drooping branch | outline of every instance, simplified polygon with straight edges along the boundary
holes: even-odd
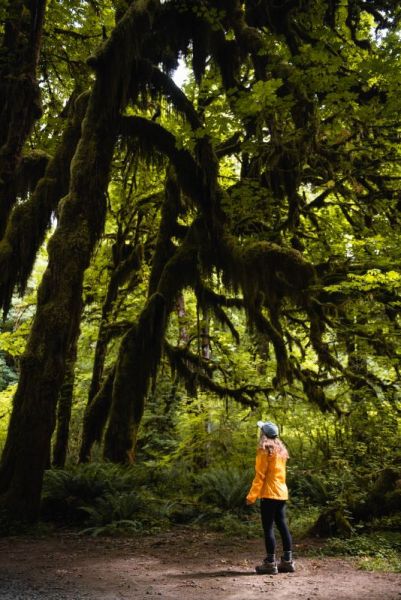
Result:
[[[195,285],[194,289],[199,305],[205,309],[210,308],[213,312],[217,321],[223,326],[228,328],[236,342],[240,344],[240,336],[232,321],[222,307],[235,307],[240,309],[244,308],[243,300],[239,298],[229,298],[222,294],[218,294],[204,284],[199,277],[198,281]]]
[[[321,332],[315,327],[320,323],[316,311],[311,310],[308,298],[308,287],[315,282],[315,274],[313,266],[305,260],[298,251],[267,242],[253,242],[242,246],[232,237],[225,235],[213,236],[213,231],[204,232],[204,240],[209,240],[200,250],[201,261],[210,268],[214,266],[222,272],[224,283],[235,291],[242,290],[245,306],[251,314],[261,314],[254,312],[261,299],[271,312],[272,323],[265,318],[255,319],[261,329],[273,342],[277,356],[278,380],[289,378],[291,373],[286,356],[285,345],[278,317],[278,307],[286,296],[305,308],[309,306],[309,313],[314,316],[312,332],[315,345],[323,353],[323,344],[321,340]],[[198,166],[194,158],[185,150],[177,150],[174,136],[158,125],[137,117],[123,119],[122,126],[125,134],[135,135],[160,151],[166,153],[176,167],[177,177],[185,192],[193,197],[198,206],[203,207],[203,197],[199,198],[199,190],[205,190],[205,183],[209,184],[209,178],[203,178],[202,174],[207,165],[202,165],[204,169]],[[210,248],[210,235],[214,237],[215,243]],[[333,358],[329,353],[325,360]],[[188,173],[192,175],[188,181]]]
[[[210,391],[222,398],[230,397],[245,406],[249,406],[254,408],[259,405],[256,396],[261,394],[266,395],[274,390],[272,387],[246,385],[235,388],[222,385],[212,379],[208,361],[184,349],[175,347],[165,342],[165,352],[173,370],[185,384],[189,384],[190,386],[199,385],[202,389]],[[193,369],[188,365],[192,365]]]
[[[96,77],[83,124],[82,135],[71,165],[70,191],[62,203],[58,226],[48,246],[49,262],[39,289],[37,308],[26,350],[21,360],[21,374],[13,406],[9,429],[0,467],[0,489],[2,507],[13,510],[14,517],[26,520],[35,519],[38,513],[44,468],[49,455],[50,442],[55,423],[55,413],[58,395],[63,380],[67,350],[78,334],[82,303],[81,297],[84,272],[89,263],[93,249],[103,230],[106,207],[105,197],[116,139],[120,110],[126,106],[129,79],[135,60],[139,56],[142,44],[151,27],[153,13],[159,3],[153,0],[132,3],[98,56]]]
[[[136,68],[136,74],[139,81],[143,80],[143,85],[147,88],[151,95],[157,94],[162,97],[167,99],[169,103],[176,111],[184,116],[194,130],[201,128],[203,124],[195,109],[193,104],[179,86],[177,86],[172,78],[151,63],[150,61],[142,60],[137,63]],[[135,85],[138,85],[138,81],[134,81]]]
[[[204,202],[202,192],[204,187],[202,180],[202,173],[194,158],[188,150],[180,148],[174,135],[162,126],[156,123],[142,117],[122,117],[120,123],[120,134],[135,144],[134,151],[141,152],[146,156],[152,155],[153,153],[158,152],[168,157],[174,166],[179,183],[183,190],[198,206],[202,207]]]
[[[22,155],[15,176],[15,183],[16,187],[15,192],[16,196],[22,199],[26,199],[28,195],[33,193],[39,180],[44,176],[47,167],[52,157],[48,154],[39,150],[38,150]]]
[[[51,217],[57,207],[59,201],[68,191],[70,176],[69,166],[71,162],[81,135],[81,127],[88,103],[88,93],[83,93],[76,101],[59,145],[53,158],[49,160],[43,177],[38,183],[29,199],[15,207],[10,218],[3,238],[0,242],[0,305],[6,315],[10,306],[12,296],[16,288],[20,294],[23,294],[34,264],[37,253],[44,239],[51,222]],[[20,168],[27,162],[23,158]],[[40,165],[45,160],[40,157]],[[30,178],[26,178],[27,185]]]
[[[36,72],[41,43],[46,0],[9,0],[6,17],[4,32],[3,44],[0,50],[0,237],[2,237],[6,226],[9,213],[16,199],[15,192],[15,173],[21,157],[23,146],[31,131],[33,124],[41,115],[40,92],[36,77]]]

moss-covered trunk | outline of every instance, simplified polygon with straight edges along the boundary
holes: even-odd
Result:
[[[176,300],[182,289],[188,285],[193,285],[197,275],[196,266],[197,249],[191,234],[165,265],[156,291],[149,299],[136,324],[125,335],[121,344],[117,364],[109,422],[105,437],[104,457],[109,460],[122,463],[133,460],[138,428],[143,414],[145,400],[151,378],[155,376],[161,357],[168,317],[174,308]]]
[[[102,306],[102,314],[96,344],[92,372],[92,376],[88,396],[88,401],[85,411],[79,460],[86,463],[89,459],[92,446],[95,441],[100,441],[105,423],[108,416],[108,409],[111,403],[108,399],[108,393],[112,386],[114,378],[110,381],[110,374],[104,387],[102,381],[109,340],[110,340],[109,325],[110,316],[113,310],[120,286],[140,267],[140,248],[134,247],[126,259],[121,259],[125,242],[125,238],[119,240],[115,253],[114,269],[110,278],[105,299]]]
[[[72,408],[75,373],[75,367],[77,352],[76,341],[71,345],[66,362],[64,380],[60,390],[57,409],[57,423],[52,462],[53,466],[63,468],[67,458],[69,434]]]
[[[114,145],[114,132],[111,125],[113,118],[101,119],[102,110],[98,103],[96,89],[89,108],[82,138],[73,162],[70,194],[64,200],[59,225],[49,244],[49,263],[39,289],[37,311],[26,350],[21,361],[21,375],[15,398],[7,439],[2,458],[0,473],[0,490],[6,507],[13,511],[16,517],[30,520],[36,518],[38,513],[43,472],[55,423],[55,412],[59,390],[63,380],[66,355],[69,346],[76,336],[80,321],[83,272],[88,265],[94,245],[102,230],[105,211],[104,193],[107,186],[109,169]],[[93,165],[97,165],[96,174],[93,173]]]
[[[9,0],[5,22],[3,42],[0,52],[0,237],[2,237],[8,218],[9,212],[15,201],[14,175],[20,159],[23,146],[31,131],[33,123],[41,114],[39,87],[36,78],[36,71],[40,51],[46,0]]]
[[[165,186],[165,199],[162,207],[161,218],[150,278],[148,294],[149,299],[136,324],[127,332],[122,341],[117,362],[109,422],[105,437],[104,454],[105,458],[114,462],[125,462],[133,459],[137,430],[142,417],[145,399],[151,377],[155,375],[161,356],[165,330],[168,316],[173,309],[177,297],[183,285],[183,281],[193,280],[194,251],[188,239],[178,251],[170,239],[177,233],[177,218],[181,210],[181,193],[176,181],[174,171],[170,167]],[[159,291],[162,280],[164,282]]]
[[[4,236],[0,243],[0,306],[7,314],[15,288],[21,293],[23,293],[34,264],[38,250],[43,242],[50,223],[52,213],[56,210],[58,203],[68,192],[70,180],[70,165],[80,139],[82,122],[87,108],[89,94],[85,92],[79,96],[73,104],[68,120],[59,145],[56,150],[54,157],[49,160],[43,177],[39,181],[30,197],[24,202],[15,206],[9,219]]]
[[[21,361],[21,375],[14,401],[8,434],[0,467],[0,502],[16,519],[35,520],[38,516],[44,468],[49,455],[50,441],[54,428],[57,399],[64,376],[66,355],[79,327],[83,274],[88,265],[94,246],[102,232],[106,208],[105,195],[116,136],[116,126],[120,110],[126,104],[133,64],[140,49],[141,40],[146,36],[151,25],[149,11],[156,3],[143,1],[133,4],[121,20],[96,60],[97,75],[82,128],[82,136],[71,166],[70,194],[63,200],[58,226],[49,244],[49,263],[39,288],[37,310],[26,349]]]
[[[79,462],[84,463],[89,462],[93,444],[101,441],[103,433],[109,414],[112,401],[112,393],[116,370],[114,366],[104,379],[100,388],[92,400],[91,404],[86,407],[84,418],[82,438],[79,456]]]

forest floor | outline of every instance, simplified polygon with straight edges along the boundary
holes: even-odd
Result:
[[[315,542],[304,542],[296,547],[296,572],[292,574],[257,575],[253,569],[263,556],[262,540],[231,540],[221,534],[195,530],[188,527],[179,527],[171,531],[151,536],[131,538],[93,538],[73,533],[55,534],[43,537],[12,537],[0,539],[0,600],[128,600],[132,599],[155,600],[161,598],[172,600],[246,600],[264,598],[268,592],[281,600],[299,599],[308,600],[401,600],[401,574],[359,571],[351,560],[325,557],[306,557],[308,547]]]

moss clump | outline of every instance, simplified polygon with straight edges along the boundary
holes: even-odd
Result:
[[[309,531],[310,535],[323,538],[336,536],[341,537],[350,537],[353,531],[349,518],[345,513],[343,509],[338,507],[330,507],[324,509],[320,514],[314,524]]]

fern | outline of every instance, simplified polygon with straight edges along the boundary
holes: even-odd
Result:
[[[132,491],[130,492],[108,493],[104,496],[97,499],[94,505],[90,506],[82,506],[81,508],[87,515],[89,524],[96,526],[103,526],[114,522],[127,521],[131,521],[136,516],[147,508],[147,502],[143,497],[139,496],[137,492]]]
[[[195,483],[200,489],[200,499],[215,505],[221,509],[238,511],[244,509],[246,496],[249,489],[252,478],[252,472],[249,470],[242,470],[233,468],[221,469],[212,469],[202,474],[196,478]]]
[[[139,532],[144,530],[144,526],[143,522],[134,520],[123,519],[119,521],[114,521],[105,525],[101,526],[95,526],[86,528],[80,532],[83,534],[88,534],[94,537],[101,536],[113,536],[121,534],[130,534]]]

